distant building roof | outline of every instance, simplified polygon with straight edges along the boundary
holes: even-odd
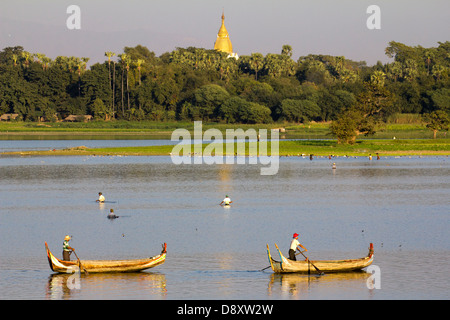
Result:
[[[74,122],[78,121],[82,121],[86,122],[92,120],[93,118],[93,116],[91,115],[70,115],[65,118],[64,117],[64,121],[74,121]]]
[[[16,113],[13,114],[4,114],[0,116],[0,121],[14,120],[15,119],[20,115]]]

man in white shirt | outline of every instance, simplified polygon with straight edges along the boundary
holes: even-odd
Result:
[[[293,234],[293,238],[290,245],[289,254],[289,259],[292,260],[296,261],[296,257],[295,253],[297,249],[301,252],[301,248],[303,248],[305,251],[302,252],[308,251],[307,250],[307,249],[299,243],[298,238],[299,234],[295,233]]]
[[[105,200],[105,198],[102,194],[102,192],[99,192],[99,196],[98,200],[95,201],[98,202],[103,203]]]
[[[225,205],[227,206],[231,204],[232,202],[230,198],[229,198],[227,194],[225,198],[220,204],[221,205]]]

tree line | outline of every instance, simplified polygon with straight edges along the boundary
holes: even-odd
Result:
[[[58,121],[69,115],[90,115],[99,120],[139,120],[172,121],[201,120],[211,122],[240,123],[269,123],[275,121],[299,122],[318,121],[333,121],[331,129],[340,141],[351,143],[357,134],[370,134],[374,132],[378,123],[397,113],[411,113],[425,115],[443,128],[450,114],[450,42],[438,42],[438,47],[426,48],[419,46],[412,47],[392,40],[388,45],[384,53],[394,61],[384,64],[380,62],[372,66],[340,56],[312,54],[293,60],[291,46],[283,45],[279,54],[267,54],[255,53],[235,59],[222,52],[195,47],[177,48],[158,57],[146,47],[139,45],[135,47],[125,47],[122,53],[105,52],[105,61],[86,68],[89,58],[59,56],[52,60],[42,53],[29,53],[20,46],[4,48],[0,53],[0,115],[6,113],[16,113],[21,121]]]

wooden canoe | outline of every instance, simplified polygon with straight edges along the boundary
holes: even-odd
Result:
[[[89,273],[123,272],[137,272],[157,266],[165,262],[167,245],[164,242],[163,248],[160,254],[149,258],[126,260],[84,260],[64,261],[57,258],[50,251],[46,242],[45,241],[45,246],[50,267],[52,271],[60,273],[72,273],[79,270],[85,270]]]
[[[328,273],[348,272],[360,270],[370,265],[373,261],[373,244],[370,242],[369,252],[367,256],[359,259],[339,260],[310,260],[321,272]],[[317,273],[317,270],[306,260],[294,261],[287,258],[283,255],[276,244],[275,245],[280,257],[281,261],[274,260],[270,253],[269,246],[267,243],[267,251],[268,257],[272,270],[276,273]]]

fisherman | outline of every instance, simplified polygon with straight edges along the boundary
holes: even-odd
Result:
[[[105,198],[102,194],[102,192],[97,193],[99,194],[99,197],[97,201],[96,199],[96,202],[103,203],[105,202]]]
[[[228,195],[226,195],[226,196],[222,202],[221,201],[220,205],[230,205],[232,202]]]
[[[295,233],[293,234],[293,238],[290,245],[289,254],[289,259],[295,261],[296,261],[296,255],[295,253],[297,249],[302,253],[301,248],[305,249],[304,250],[303,252],[306,252],[307,250],[304,246],[299,243],[298,238],[299,234]]]
[[[118,215],[117,217],[114,213],[114,210],[112,209],[110,209],[110,212],[107,217],[109,219],[115,219],[120,217]]]
[[[66,235],[64,239],[63,246],[63,260],[66,261],[70,261],[70,255],[75,249],[69,246],[69,242],[71,239],[72,238],[68,235]]]

